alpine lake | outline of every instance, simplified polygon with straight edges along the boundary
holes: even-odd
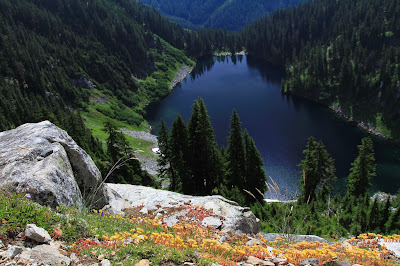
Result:
[[[281,94],[281,86],[282,72],[247,56],[237,55],[234,56],[217,56],[200,60],[190,75],[173,89],[169,96],[148,108],[146,118],[153,129],[153,133],[157,134],[162,118],[169,128],[179,112],[187,122],[191,114],[193,101],[200,97],[205,101],[218,145],[226,146],[229,129],[230,117],[234,108],[238,111],[242,124],[242,129],[246,128],[255,141],[263,159],[269,184],[272,178],[280,188],[281,193],[279,200],[292,199],[298,194],[300,180],[302,176],[301,169],[297,166],[303,158],[302,150],[306,147],[307,137],[313,136],[318,140],[322,140],[328,151],[335,160],[336,172],[338,179],[334,185],[333,193],[345,194],[347,178],[352,163],[358,154],[358,147],[362,138],[369,134],[339,117],[327,107],[299,97]],[[371,136],[374,142],[375,154],[377,169],[377,175],[372,181],[371,194],[380,191],[395,194],[400,188],[400,146],[375,136]],[[276,192],[268,191],[265,197],[273,199],[277,198]]]

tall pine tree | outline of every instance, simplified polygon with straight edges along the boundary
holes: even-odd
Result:
[[[176,175],[177,185],[176,190],[188,194],[193,193],[193,183],[191,171],[191,158],[189,148],[189,139],[188,130],[186,124],[183,119],[181,115],[178,115],[176,119],[174,120],[171,128],[170,145],[170,151],[171,161],[174,166],[174,168]]]
[[[246,157],[242,131],[241,124],[239,117],[235,109],[233,112],[230,121],[230,133],[228,137],[226,153],[226,157],[228,162],[228,169],[227,173],[228,177],[228,184],[232,187],[236,186],[241,189],[245,188],[245,182],[246,184],[245,175],[246,170],[245,167]]]
[[[356,197],[361,196],[368,192],[368,189],[371,185],[371,179],[376,176],[375,169],[376,171],[373,143],[371,138],[367,137],[361,140],[361,145],[358,146],[359,151],[359,155],[351,165],[352,165],[348,179],[347,193]]]
[[[248,133],[246,129],[244,133],[245,151],[246,158],[245,163],[246,190],[250,191],[256,198],[258,200],[262,201],[264,197],[264,194],[267,189],[266,180],[266,176],[265,171],[262,167],[264,163],[254,141]],[[251,202],[255,199],[251,197],[247,197]]]
[[[195,193],[202,194],[210,194],[214,188],[223,178],[223,170],[222,161],[217,146],[213,129],[210,122],[209,117],[204,101],[200,98],[194,102],[192,116],[189,122],[189,138],[190,148],[192,155],[192,170],[194,186],[196,190]]]
[[[176,179],[174,167],[173,163],[171,161],[171,150],[169,142],[169,131],[164,121],[161,121],[161,126],[159,130],[159,134],[157,138],[158,140],[158,144],[160,151],[160,156],[158,157],[159,175],[160,178],[169,179],[170,181],[170,189],[175,192],[176,186]]]

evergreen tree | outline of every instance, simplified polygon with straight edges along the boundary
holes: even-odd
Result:
[[[374,232],[375,231],[380,229],[378,228],[381,220],[380,214],[379,205],[377,197],[376,196],[372,204],[369,209],[368,216],[368,229],[370,232]]]
[[[233,111],[230,122],[230,132],[227,143],[226,156],[228,163],[227,176],[228,174],[228,183],[231,187],[236,186],[241,189],[246,188],[246,182],[245,177],[246,171],[245,167],[246,161],[245,150],[242,131],[241,124],[239,117],[235,109]]]
[[[348,179],[347,193],[356,197],[361,196],[367,193],[368,189],[371,185],[371,179],[376,176],[375,172],[376,168],[374,154],[373,142],[372,142],[371,138],[367,137],[362,139],[361,143],[358,147],[359,151],[359,155],[351,165],[352,165]]]
[[[264,200],[264,196],[263,196],[267,189],[266,180],[266,176],[265,171],[262,167],[264,163],[254,141],[250,136],[246,129],[244,133],[245,151],[246,157],[245,164],[246,162],[245,169],[246,185],[245,189],[249,191],[260,201]],[[249,201],[254,201],[253,197],[248,197]]]
[[[104,123],[104,132],[108,133],[109,135],[107,139],[107,152],[112,160],[112,163],[116,166],[115,171],[110,174],[109,178],[109,182],[147,185],[154,185],[154,182],[150,175],[145,171],[142,170],[140,162],[135,158],[134,152],[127,140],[123,134],[113,122],[108,121]]]
[[[186,124],[183,119],[181,115],[178,115],[176,119],[173,122],[171,130],[170,143],[170,151],[171,161],[174,166],[175,174],[176,172],[177,187],[177,191],[180,191],[186,194],[190,194],[192,192],[193,184],[192,175],[190,170],[191,166],[190,154],[189,149],[189,141],[188,130]]]
[[[301,193],[300,202],[308,203],[314,200],[316,195],[317,189],[323,197],[329,193],[330,189],[330,182],[336,179],[335,174],[335,170],[334,161],[326,150],[324,145],[323,145],[322,141],[318,142],[312,137],[310,137],[307,144],[306,148],[303,152],[305,155],[305,157],[298,166],[302,168],[302,177],[300,180],[301,189]]]
[[[215,140],[214,132],[210,122],[207,110],[203,100],[200,97],[193,105],[193,112],[189,122],[189,138],[190,148],[192,155],[192,170],[195,192],[201,194],[210,194],[214,188],[223,178],[223,169],[222,162]]]
[[[176,186],[176,178],[174,166],[171,160],[171,149],[169,141],[170,136],[169,135],[169,131],[166,125],[162,119],[161,125],[157,139],[158,139],[158,145],[160,150],[160,154],[157,160],[159,168],[159,178],[165,178],[170,179],[170,189],[175,192]]]
[[[381,221],[380,219],[379,227],[381,232],[384,233],[386,232],[385,223],[389,221],[391,205],[390,198],[389,196],[386,201],[385,205],[383,205],[383,207],[381,211],[381,217],[380,215]]]
[[[116,124],[110,121],[106,121],[104,124],[104,128],[103,131],[109,135],[106,141],[107,145],[107,153],[110,157],[113,163],[117,162],[119,158],[121,158],[123,155],[121,151],[121,147],[119,146],[121,141],[121,137],[120,133]]]
[[[400,231],[400,209],[399,207],[391,214],[389,219],[385,226],[386,226],[386,233],[390,234],[394,234],[394,233],[398,234]]]

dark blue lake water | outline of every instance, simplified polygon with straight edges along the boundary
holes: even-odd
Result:
[[[335,158],[338,180],[335,186],[335,191],[343,193],[346,185],[346,179],[352,162],[358,154],[357,146],[367,134],[358,128],[339,118],[326,107],[298,97],[282,95],[280,89],[282,76],[280,72],[246,56],[233,57],[215,57],[200,61],[190,76],[174,89],[168,97],[148,109],[147,119],[153,128],[153,132],[157,134],[161,118],[170,126],[179,112],[187,122],[190,116],[192,103],[199,96],[203,98],[207,106],[218,144],[225,145],[229,130],[229,121],[233,107],[237,110],[242,122],[242,127],[247,129],[255,141],[264,161],[268,178],[272,177],[279,186],[283,195],[281,198],[293,198],[299,186],[300,170],[296,165],[302,160],[302,151],[305,147],[308,136],[313,136],[324,143],[329,153]],[[400,147],[374,137],[377,166],[377,176],[373,181],[371,192],[382,191],[395,194],[400,188]],[[266,197],[275,198],[274,193],[267,193]]]

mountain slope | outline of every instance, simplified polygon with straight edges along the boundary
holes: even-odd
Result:
[[[287,75],[283,84],[283,91],[305,97],[332,107],[351,119],[356,121],[368,128],[376,128],[387,137],[400,140],[400,76],[399,68],[400,48],[400,2],[395,0],[386,1],[382,0],[371,1],[363,0],[354,1],[350,0],[337,1],[331,0],[321,0],[308,2],[299,6],[285,10],[276,12],[272,15],[261,20],[245,29],[242,34],[242,38],[248,41],[246,45],[249,53],[286,69]]]
[[[205,1],[197,0],[192,1],[182,0],[139,0],[154,7],[162,12],[185,27],[194,29],[203,28],[218,28],[230,30],[238,30],[262,17],[266,14],[280,8],[296,5],[301,1],[297,0],[289,0],[285,1],[277,0],[209,0]]]
[[[130,110],[140,114],[144,105],[167,94],[169,90],[169,84],[180,65],[189,65],[194,64],[182,52],[171,45],[180,48],[184,46],[184,33],[182,28],[151,9],[134,1],[123,0],[113,1],[98,0],[89,2],[81,0],[49,1],[6,0],[0,2],[0,43],[2,48],[0,52],[0,130],[4,130],[26,122],[33,122],[39,119],[51,119],[55,111],[51,109],[57,104],[57,110],[65,112],[68,108],[86,110],[90,99],[100,96],[113,102],[112,113],[131,124],[140,124],[141,117]],[[40,117],[41,108],[50,114]],[[157,79],[156,83],[151,81]]]

